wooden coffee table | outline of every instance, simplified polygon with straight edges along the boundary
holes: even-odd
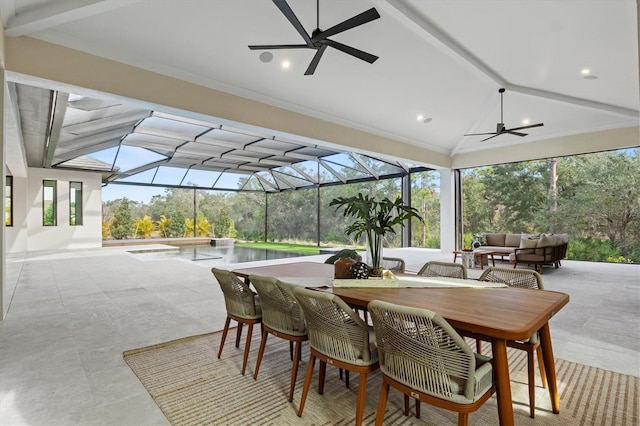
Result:
[[[495,266],[495,262],[494,255],[501,253],[487,250],[478,249],[473,251],[474,259],[478,260],[481,269],[483,269],[485,260],[486,259],[487,266],[489,266],[488,261],[490,256],[491,258],[492,266]],[[467,252],[461,250],[453,250],[454,257],[453,262],[456,262],[458,255],[462,256],[462,254]]]

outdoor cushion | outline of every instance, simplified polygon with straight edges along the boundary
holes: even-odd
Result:
[[[521,236],[520,234],[506,234],[505,239],[505,244],[503,244],[507,247],[519,247]]]
[[[524,254],[520,255],[519,253],[518,258],[518,262],[520,263],[533,262],[540,262],[544,261],[544,257],[543,255],[533,254]],[[510,254],[509,259],[510,257],[510,261],[515,261],[515,254]]]
[[[486,235],[487,245],[490,246],[495,246],[504,247],[505,245],[505,239],[506,235],[504,234],[488,233]]]

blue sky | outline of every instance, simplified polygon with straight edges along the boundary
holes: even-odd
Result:
[[[148,204],[154,195],[163,195],[165,191],[165,188],[159,187],[135,186],[129,185],[110,184],[102,188],[102,201],[105,202],[126,197],[127,199],[145,203]]]

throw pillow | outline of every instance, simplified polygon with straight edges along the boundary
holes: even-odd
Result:
[[[526,238],[522,238],[520,241],[520,248],[531,249],[536,248],[538,243],[538,240],[530,239]]]
[[[478,241],[479,245],[487,245],[486,239],[486,235],[484,234],[480,234],[478,235],[474,235],[473,237],[473,241],[474,243]],[[472,245],[474,245],[473,243]]]
[[[555,238],[553,235],[543,234],[538,241],[537,246],[539,248],[547,247],[552,246],[555,244]]]
[[[531,239],[525,238],[521,238],[519,248],[525,250],[522,250],[518,251],[518,254],[531,254],[535,253],[535,249],[537,246],[538,240]]]
[[[521,238],[533,240],[537,240],[536,241],[540,238],[540,234],[535,234],[521,233]]]

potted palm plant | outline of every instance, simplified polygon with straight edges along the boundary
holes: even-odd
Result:
[[[417,210],[404,204],[402,198],[398,197],[393,201],[386,197],[380,200],[361,194],[350,197],[339,197],[332,200],[329,205],[336,206],[336,212],[343,208],[343,215],[355,218],[354,222],[345,229],[346,235],[352,235],[356,240],[364,234],[366,238],[367,250],[370,257],[372,276],[382,276],[381,262],[382,258],[382,241],[386,233],[395,233],[394,225],[403,225],[403,220],[414,218],[423,221]]]

